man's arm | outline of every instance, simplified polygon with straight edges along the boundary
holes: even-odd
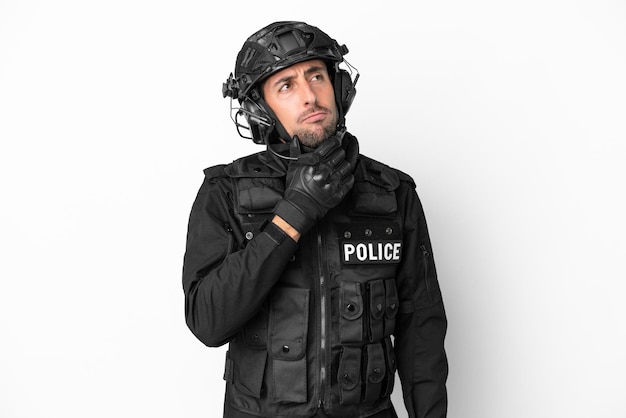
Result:
[[[407,195],[403,206],[409,227],[405,232],[403,253],[404,259],[398,279],[401,308],[397,322],[395,338],[398,372],[401,380],[405,404],[410,418],[445,418],[447,414],[447,394],[446,385],[448,366],[444,345],[447,321],[437,277],[432,249],[422,206],[413,189]]]
[[[232,201],[226,197],[226,193],[211,180],[205,179],[191,210],[183,268],[183,287],[185,295],[185,314],[187,325],[197,338],[209,346],[219,346],[229,341],[250,318],[260,309],[297,247],[297,243],[273,223],[268,223],[262,232],[258,234],[241,250],[237,230],[237,220],[232,217]]]
[[[274,218],[265,225],[264,229],[241,249],[233,244],[238,241],[234,233],[238,226],[238,221],[232,216],[232,190],[228,190],[231,181],[223,179],[221,186],[216,178],[206,178],[194,203],[190,217],[183,273],[183,283],[186,304],[185,308],[187,324],[194,334],[207,345],[213,346],[225,344],[259,310],[282,273],[297,247],[297,240],[331,208],[340,202],[353,185],[354,179],[338,138],[330,137],[314,151],[301,156],[289,164],[286,188],[283,198],[274,207]],[[213,170],[223,178],[224,171]],[[294,137],[294,146],[298,145]]]

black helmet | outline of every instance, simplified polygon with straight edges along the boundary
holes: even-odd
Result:
[[[223,96],[238,100],[241,105],[234,120],[240,135],[249,138],[239,128],[249,129],[252,133],[252,138],[255,143],[268,142],[272,133],[278,131],[278,135],[288,139],[288,136],[273,112],[265,102],[260,93],[260,86],[263,81],[273,74],[296,63],[314,59],[320,59],[327,63],[334,87],[339,114],[339,125],[344,125],[344,117],[348,110],[356,92],[355,85],[358,78],[358,72],[354,82],[346,70],[340,69],[338,65],[344,62],[352,71],[353,67],[342,58],[348,51],[347,47],[339,44],[318,28],[302,22],[292,21],[282,21],[270,24],[249,37],[245,42],[237,57],[235,71],[223,85]],[[239,123],[237,118],[244,114],[248,126]]]

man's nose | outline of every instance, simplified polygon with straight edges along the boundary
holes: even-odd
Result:
[[[300,90],[301,100],[307,105],[315,104],[317,100],[317,96],[313,88],[307,83],[302,83]]]

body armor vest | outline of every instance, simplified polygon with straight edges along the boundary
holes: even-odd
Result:
[[[320,222],[301,238],[298,249],[263,307],[230,343],[226,361],[227,400],[233,408],[252,415],[279,417],[312,416],[320,406],[329,414],[354,417],[365,417],[391,407],[389,396],[393,389],[396,366],[391,337],[400,307],[395,279],[396,271],[403,258],[403,224],[397,212],[396,190],[400,182],[399,173],[387,166],[360,155],[355,170],[355,184],[349,195]],[[225,169],[233,184],[233,204],[240,223],[242,238],[234,245],[242,248],[271,220],[273,207],[282,198],[286,174],[263,163],[256,154],[236,161]]]

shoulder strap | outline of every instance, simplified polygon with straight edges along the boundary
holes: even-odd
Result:
[[[225,169],[226,165],[227,164],[219,164],[221,165],[216,165],[211,167],[205,168],[203,171],[207,179],[210,179],[222,177],[226,177]]]
[[[260,157],[262,153],[257,153],[250,155],[238,159],[225,167],[225,173],[232,178],[238,178],[251,177],[255,178],[270,177],[281,177],[284,173],[277,171],[262,161]]]
[[[400,179],[397,171],[385,164],[365,156],[361,155],[355,171],[355,182],[369,182],[388,191],[393,191],[398,187]]]

